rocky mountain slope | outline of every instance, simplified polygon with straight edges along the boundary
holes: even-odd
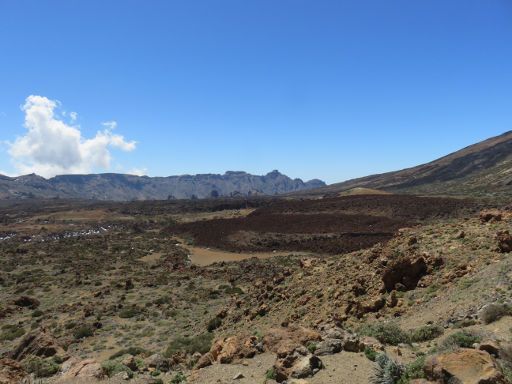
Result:
[[[0,174],[0,198],[53,198],[57,197],[104,200],[133,200],[197,198],[224,196],[274,195],[289,192],[322,187],[325,183],[317,179],[304,182],[300,179],[292,179],[276,170],[262,176],[252,175],[245,172],[227,172],[223,175],[215,174],[206,174],[163,177],[152,177],[121,174],[62,175],[47,179],[34,174],[11,178]]]
[[[355,188],[368,188],[394,192],[459,195],[464,194],[478,195],[507,194],[512,192],[512,130],[501,135],[470,146],[429,163],[398,171],[364,177],[334,184],[318,190],[318,194],[335,194]]]

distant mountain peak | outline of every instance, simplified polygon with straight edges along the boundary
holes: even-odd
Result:
[[[253,175],[243,171],[227,171],[223,175],[219,174],[185,175],[164,177],[152,177],[113,173],[60,175],[47,179],[34,174],[26,175],[15,178],[0,178],[0,198],[16,198],[33,197],[50,198],[54,197],[111,200],[134,200],[181,198],[202,198],[230,196],[274,195],[325,186],[323,182],[318,180],[310,181],[305,183],[299,179],[293,180],[275,170],[263,176]]]

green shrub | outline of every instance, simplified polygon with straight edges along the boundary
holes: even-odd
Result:
[[[374,349],[369,347],[365,347],[364,352],[365,356],[371,361],[375,361],[376,358],[378,354]]]
[[[272,368],[271,368],[267,370],[265,375],[266,379],[271,380],[275,380],[276,378],[276,372],[273,366]]]
[[[211,332],[220,327],[222,323],[222,321],[219,317],[215,317],[208,322],[207,328],[208,332]]]
[[[481,341],[481,337],[477,334],[469,332],[470,331],[463,330],[450,335],[443,340],[440,346],[440,350],[451,350],[459,348],[472,348],[473,344],[477,343]]]
[[[122,309],[121,310],[118,315],[119,315],[120,318],[132,318],[136,316],[141,313],[140,309],[135,306],[131,307],[126,307]]]
[[[118,361],[114,360],[107,360],[102,363],[102,367],[105,373],[108,377],[111,377],[121,372],[125,372],[127,373],[129,378],[133,378],[133,371],[128,367]]]
[[[509,305],[496,303],[485,306],[481,311],[479,317],[485,324],[489,324],[498,320],[503,317],[512,314],[512,309]]]
[[[179,372],[178,372],[173,378],[170,382],[170,384],[177,384],[186,383],[187,380],[185,375],[183,373]]]
[[[316,351],[317,347],[316,343],[312,342],[310,342],[307,344],[307,348],[309,352],[313,354]]]
[[[360,333],[364,335],[374,337],[382,343],[392,345],[397,345],[401,343],[410,343],[410,339],[407,333],[402,330],[397,324],[393,323],[376,323],[378,324],[366,325],[360,329]]]
[[[402,365],[390,358],[385,354],[378,354],[375,360],[377,364],[375,371],[373,375],[370,379],[370,384],[397,384],[401,378],[405,371],[405,369]]]
[[[442,335],[444,331],[442,327],[435,325],[427,325],[414,330],[410,333],[410,340],[413,342],[423,342],[432,340]]]
[[[142,355],[150,355],[151,353],[147,350],[141,347],[135,346],[133,347],[126,348],[120,350],[109,357],[109,361],[125,355],[128,354],[133,356]]]
[[[23,362],[23,368],[29,373],[33,373],[37,377],[47,377],[52,376],[60,371],[60,366],[55,360],[51,358],[44,359],[35,356],[31,356]]]
[[[34,310],[32,313],[32,317],[39,317],[43,315],[45,313],[41,310]]]
[[[94,330],[91,326],[85,325],[77,327],[73,332],[73,335],[76,340],[80,340],[80,339],[93,336],[94,332]]]
[[[396,384],[408,384],[411,380],[425,378],[425,374],[423,369],[425,362],[425,356],[420,356],[414,361],[406,365],[402,374],[400,378]]]
[[[180,337],[173,340],[169,345],[164,354],[165,357],[169,357],[178,352],[185,352],[191,354],[198,352],[202,354],[206,353],[210,350],[214,335],[210,333],[206,333],[193,337]]]
[[[0,335],[0,340],[3,341],[11,341],[19,337],[24,336],[25,332],[24,328],[18,325],[6,325],[2,326],[2,331]]]

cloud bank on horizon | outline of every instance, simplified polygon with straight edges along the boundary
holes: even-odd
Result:
[[[111,149],[115,148],[128,152],[133,151],[136,147],[136,141],[127,141],[122,135],[113,133],[117,126],[116,121],[108,121],[101,124],[106,128],[97,132],[93,138],[83,138],[79,125],[71,125],[77,120],[77,112],[69,112],[71,124],[64,122],[55,112],[61,103],[43,96],[31,95],[26,98],[22,110],[25,114],[25,120],[24,125],[27,131],[24,135],[19,137],[13,142],[8,143],[8,152],[15,169],[22,174],[35,173],[44,177],[50,177],[61,174],[90,173],[96,169],[106,170],[110,168],[112,158]]]

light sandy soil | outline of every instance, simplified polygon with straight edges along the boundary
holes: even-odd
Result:
[[[265,259],[271,258],[277,256],[282,256],[290,254],[290,252],[280,252],[258,253],[236,253],[206,248],[187,246],[186,248],[189,253],[191,262],[196,265],[205,266],[218,262],[222,262],[239,261],[252,258]]]
[[[274,365],[275,355],[268,353],[264,353],[252,359],[245,360],[243,364],[231,365],[213,364],[215,365],[196,371],[189,379],[189,383],[206,384],[226,384],[230,383],[251,384],[256,384],[261,383],[272,384],[276,381],[265,379],[265,372]],[[324,364],[325,368],[321,370],[313,377],[298,382],[306,384],[368,384],[368,379],[372,374],[375,364],[369,360],[361,353],[342,352],[338,354],[327,356],[322,356],[321,359]],[[236,380],[233,378],[239,373],[243,374],[244,378]]]

